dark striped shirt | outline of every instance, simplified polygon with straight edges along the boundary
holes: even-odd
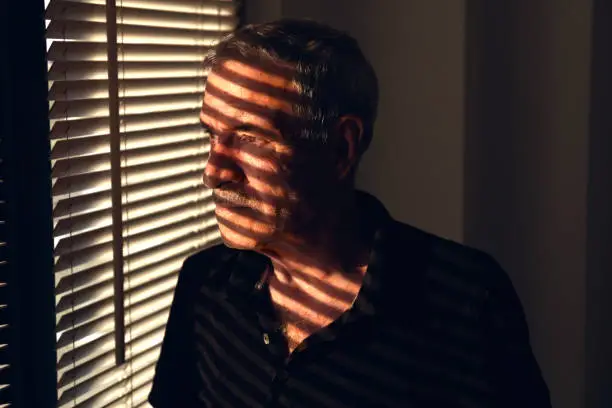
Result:
[[[310,337],[288,357],[287,342],[279,330],[268,289],[257,284],[269,261],[255,252],[233,250],[221,245],[201,252],[187,259],[181,271],[149,400],[155,408],[232,407],[486,407],[504,408],[550,407],[548,390],[531,350],[526,322],[520,302],[507,275],[492,258],[483,253],[432,235],[393,220],[376,199],[364,195],[361,200],[376,227],[374,247],[362,287],[352,308],[331,324]]]

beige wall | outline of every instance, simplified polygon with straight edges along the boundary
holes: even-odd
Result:
[[[388,2],[369,0],[251,0],[251,21],[264,21],[282,16],[314,18],[348,31],[357,38],[378,72],[381,89],[380,114],[372,147],[366,155],[358,179],[359,186],[378,195],[397,218],[437,234],[484,249],[494,255],[508,271],[523,302],[528,319],[534,351],[551,390],[554,408],[584,408],[587,390],[592,388],[589,408],[608,408],[599,396],[608,385],[602,374],[611,370],[598,363],[599,352],[585,352],[586,343],[604,349],[610,330],[600,319],[611,314],[595,313],[606,303],[601,285],[612,291],[612,281],[603,271],[611,258],[604,255],[610,233],[598,222],[609,215],[599,197],[606,196],[612,205],[603,173],[606,161],[600,157],[597,167],[590,158],[594,146],[590,138],[591,0],[577,1],[518,0],[511,2],[490,2],[486,0],[411,0]],[[599,187],[587,191],[588,180]],[[608,146],[600,136],[597,146]],[[597,386],[584,384],[587,377]],[[589,276],[589,268],[599,271]]]
[[[468,37],[474,64],[469,84],[472,90],[468,103],[468,125],[466,134],[465,219],[466,241],[493,253],[508,270],[524,304],[531,330],[533,347],[551,389],[555,408],[585,407],[587,303],[590,298],[587,288],[587,221],[589,164],[591,37],[591,2],[530,0],[505,3],[474,11],[470,16],[471,26],[480,24],[481,32],[473,30]]]
[[[376,126],[376,134],[370,150],[365,157],[358,176],[358,186],[377,195],[397,218],[446,237],[461,241],[463,234],[463,156],[462,152],[464,120],[463,106],[464,94],[464,0],[444,1],[445,7],[439,7],[432,2],[416,1],[393,2],[393,7],[380,7],[380,2],[369,0],[258,0],[247,2],[247,17],[249,21],[259,22],[281,17],[304,17],[318,20],[350,32],[359,42],[378,73],[381,91],[379,119]]]
[[[373,143],[362,163],[358,177],[358,186],[377,195],[396,218],[450,238],[461,241],[463,233],[463,174],[463,147],[464,53],[464,0],[445,1],[445,7],[436,7],[435,2],[415,1],[393,2],[393,7],[381,7],[379,1],[363,0],[309,1],[285,0],[283,12],[286,16],[303,16],[318,19],[350,32],[359,42],[378,74],[381,89],[379,112]]]
[[[587,238],[587,284],[586,381],[587,407],[612,407],[612,220],[612,116],[610,112],[612,105],[612,50],[609,43],[612,38],[612,3],[608,0],[593,0],[593,30],[591,99],[590,120],[590,133]]]

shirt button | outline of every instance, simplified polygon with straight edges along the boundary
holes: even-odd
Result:
[[[270,339],[268,333],[264,333],[263,336],[263,340],[266,345],[269,345],[270,343]]]

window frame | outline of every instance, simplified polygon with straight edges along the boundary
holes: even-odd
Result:
[[[48,137],[47,68],[45,44],[44,1],[22,2],[6,1],[0,5],[1,25],[5,39],[1,46],[4,59],[0,73],[2,137],[4,158],[5,192],[7,199],[7,234],[9,268],[8,277],[8,320],[12,323],[7,354],[11,363],[9,395],[11,406],[27,408],[54,407],[56,399],[55,340],[55,311],[52,240],[51,174]]]

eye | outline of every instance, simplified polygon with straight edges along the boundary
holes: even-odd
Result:
[[[240,132],[236,134],[237,139],[242,142],[249,143],[254,143],[258,142],[258,138],[255,136],[251,134]]]
[[[259,135],[254,135],[253,133],[241,132],[237,132],[235,135],[236,140],[243,144],[247,144],[255,146],[263,146],[268,144],[268,140],[264,138]]]

